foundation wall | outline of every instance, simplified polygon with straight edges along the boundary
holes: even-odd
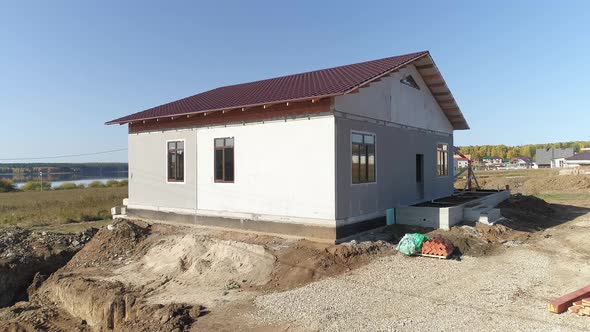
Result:
[[[510,197],[510,191],[501,191],[456,206],[446,207],[434,207],[412,206],[399,207],[395,209],[396,217],[396,223],[410,225],[439,229],[447,229],[464,221],[475,221],[479,220],[480,214],[492,209],[501,202]]]
[[[127,212],[127,218],[134,219],[142,219],[147,221],[209,227],[273,235],[280,236],[302,238],[320,242],[337,243],[341,239],[372,229],[385,226],[386,222],[384,217],[375,218],[356,223],[336,227],[319,225],[297,223],[260,220],[241,219],[207,216],[160,211],[138,209],[134,208],[130,208]],[[334,221],[331,225],[335,225]]]

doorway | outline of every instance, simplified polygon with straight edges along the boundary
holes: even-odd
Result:
[[[415,168],[416,188],[418,197],[416,197],[420,200],[424,199],[424,165],[423,154],[416,154],[415,163]]]

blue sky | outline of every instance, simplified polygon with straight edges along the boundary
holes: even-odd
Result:
[[[0,4],[0,159],[67,155],[124,148],[127,144],[126,126],[104,126],[106,121],[219,86],[363,61],[422,50],[430,51],[471,126],[472,130],[455,132],[456,145],[489,144],[513,145],[574,140],[590,140],[588,128],[590,95],[588,55],[590,26],[588,1],[422,1],[417,4],[407,1],[359,2],[360,1],[185,1],[155,2],[145,1],[23,1]],[[105,155],[50,160],[56,162],[75,161],[127,161],[124,151]]]

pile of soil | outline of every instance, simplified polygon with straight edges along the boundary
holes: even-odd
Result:
[[[123,281],[130,286],[138,288],[151,303],[187,302],[204,304],[209,308],[215,307],[219,302],[223,303],[228,300],[243,297],[244,290],[265,284],[269,281],[276,259],[265,246],[230,240],[223,240],[198,234],[178,234],[154,237],[141,243],[145,251],[133,256],[129,262],[113,271],[113,276],[107,280]]]
[[[96,234],[94,240],[87,244],[68,264],[68,268],[73,269],[84,267],[98,266],[111,261],[119,262],[129,257],[140,243],[151,233],[150,225],[146,224],[133,223],[120,220],[114,221],[114,223],[102,228]]]
[[[303,240],[286,240],[275,237],[211,231],[205,232],[192,228],[156,226],[126,221],[118,221],[99,230],[91,241],[62,268],[47,278],[36,278],[30,289],[29,300],[0,311],[0,328],[28,331],[43,329],[80,330],[158,331],[183,330],[198,328],[201,314],[211,311],[223,312],[229,303],[246,303],[258,293],[292,288],[352,270],[368,263],[372,258],[395,253],[394,245],[383,241],[359,242],[354,241],[339,245],[321,244]]]
[[[551,204],[537,197],[518,194],[511,196],[509,199],[503,202],[498,206],[501,210],[502,215],[510,220],[504,223],[512,229],[530,232],[540,231],[559,223],[561,219],[556,208]]]
[[[503,189],[508,184],[513,193],[519,193],[529,195],[542,193],[561,192],[570,192],[587,191],[590,187],[590,176],[586,175],[566,175],[536,176],[527,176],[503,177],[501,171],[498,171],[498,176],[478,179],[480,186],[484,189],[492,189],[490,190]],[[455,185],[456,188],[463,188],[466,180],[458,180]]]
[[[513,243],[522,243],[530,238],[530,233],[513,229],[504,224],[487,225],[479,223],[471,225],[454,226],[449,231],[441,230],[437,230],[427,233],[428,236],[440,235],[452,241],[457,250],[456,254],[477,257],[489,255],[504,244]]]
[[[63,234],[47,232],[35,232],[20,228],[11,228],[0,231],[0,307],[11,305],[15,302],[27,299],[27,288],[32,282],[36,274],[47,276],[63,266],[91,239],[96,232],[96,229],[90,229],[77,234]]]
[[[274,252],[277,260],[270,282],[261,288],[267,290],[283,290],[301,286],[319,280],[346,272],[364,265],[377,257],[395,253],[395,247],[390,243],[383,241],[368,241],[359,243],[355,241],[338,245],[325,245],[304,240],[300,240],[287,248],[283,248]]]
[[[503,216],[508,219],[494,225],[475,223],[452,227],[449,231],[437,230],[428,233],[428,235],[439,234],[451,240],[459,250],[461,254],[472,256],[484,256],[505,245],[518,245],[530,239],[533,233],[546,229],[559,223],[558,212],[554,206],[537,197],[519,194],[515,194],[498,205]]]

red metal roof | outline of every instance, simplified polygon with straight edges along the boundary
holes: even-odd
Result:
[[[257,106],[268,104],[342,95],[355,89],[374,78],[403,66],[428,54],[426,51],[414,53],[348,65],[246,83],[221,87],[162,105],[107,122],[107,124],[119,124],[168,116],[175,116],[237,108]]]

